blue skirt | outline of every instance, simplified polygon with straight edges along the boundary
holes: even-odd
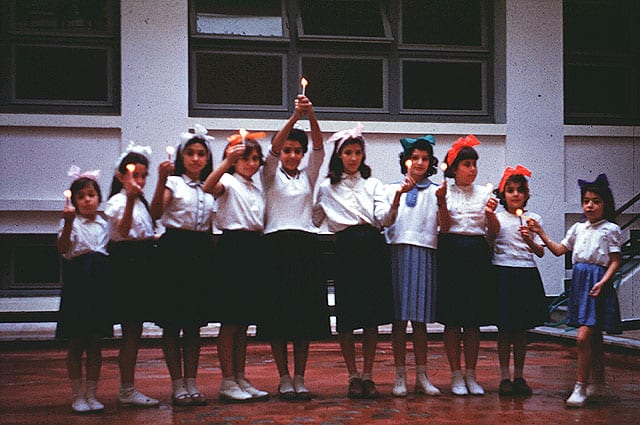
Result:
[[[573,327],[588,326],[596,326],[611,334],[618,334],[622,333],[619,305],[616,291],[609,282],[603,286],[601,292],[597,298],[589,296],[589,291],[604,275],[606,268],[598,265],[585,263],[578,263],[573,266],[572,281],[569,289],[568,306],[568,325]]]
[[[390,245],[391,252],[392,279],[394,307],[394,320],[399,321],[413,321],[421,323],[434,323],[435,315],[436,287],[436,251],[428,248],[405,244]]]

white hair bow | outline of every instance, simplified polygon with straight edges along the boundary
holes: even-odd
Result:
[[[338,142],[335,149],[335,152],[339,152],[340,149],[345,141],[349,139],[360,139],[364,146],[365,142],[364,136],[362,134],[363,125],[358,121],[356,127],[349,129],[339,131],[333,134],[327,141],[328,144]]]
[[[137,145],[134,141],[130,140],[128,145],[125,150],[121,154],[117,160],[115,166],[116,171],[118,170],[122,161],[126,156],[128,154],[132,152],[140,154],[144,156],[149,160],[152,153],[152,150],[150,146]]]
[[[100,174],[100,170],[94,170],[81,172],[81,170],[77,165],[72,165],[69,169],[67,174],[75,181],[76,180],[83,177],[93,179],[91,180],[97,181]]]

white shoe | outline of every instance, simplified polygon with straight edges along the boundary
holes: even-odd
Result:
[[[588,399],[601,400],[611,398],[613,395],[611,390],[603,383],[593,383],[588,385],[587,385],[585,394]]]
[[[451,391],[454,395],[465,396],[469,394],[469,392],[462,375],[461,371],[452,372],[451,379]]]
[[[566,405],[569,407],[581,407],[585,404],[587,399],[586,390],[586,386],[584,383],[576,382],[573,392],[570,396],[566,401]]]
[[[425,375],[422,375],[417,377],[415,388],[416,393],[421,394],[432,396],[437,396],[441,395],[441,391],[431,383]]]
[[[118,398],[119,403],[125,406],[155,407],[159,405],[159,400],[147,396],[140,392],[134,387],[134,388],[127,390],[120,390]]]
[[[269,397],[269,393],[258,389],[253,386],[246,378],[240,378],[236,380],[239,387],[245,392],[249,393],[254,400],[258,400],[265,399]]]
[[[471,375],[467,375],[465,378],[466,384],[469,394],[474,395],[483,395],[485,394],[484,390],[477,382],[475,376]]]
[[[84,397],[78,396],[79,397],[75,397],[73,401],[71,406],[73,411],[77,413],[86,413],[91,411],[91,408],[87,401]]]
[[[98,412],[103,411],[105,406],[99,401],[94,397],[86,396],[86,401],[89,406],[91,411],[94,412]]]
[[[293,386],[296,396],[298,400],[306,401],[311,400],[312,396],[307,388],[304,383],[304,377],[301,375],[295,375],[293,381]]]
[[[237,402],[246,401],[252,399],[252,395],[241,388],[236,381],[229,379],[223,379],[220,389],[219,396],[220,400],[233,402]]]
[[[392,393],[394,397],[406,397],[407,395],[407,390],[406,381],[405,377],[397,376],[396,375],[394,389],[393,387]]]

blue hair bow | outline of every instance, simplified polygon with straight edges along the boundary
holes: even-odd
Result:
[[[580,179],[578,179],[578,184],[581,189],[582,189],[587,186],[594,186],[606,188],[609,188],[609,183],[606,174],[602,173],[597,176],[597,178],[593,181],[588,181]]]
[[[433,146],[435,145],[436,141],[434,136],[430,135],[426,135],[415,139],[411,138],[404,138],[400,139],[400,142],[402,146],[405,151],[411,148],[417,141],[422,140],[427,142]]]

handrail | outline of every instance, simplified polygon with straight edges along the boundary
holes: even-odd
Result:
[[[615,219],[637,202],[640,201],[640,192],[615,211]],[[640,214],[637,214],[631,218],[628,222],[620,226],[621,230],[624,230],[640,218]]]

